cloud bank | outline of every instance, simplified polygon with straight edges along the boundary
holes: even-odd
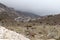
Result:
[[[22,11],[26,11],[34,13],[39,15],[43,15],[56,14],[60,13],[60,0],[0,0],[0,2],[5,4],[6,5],[10,7],[12,7],[18,10]]]

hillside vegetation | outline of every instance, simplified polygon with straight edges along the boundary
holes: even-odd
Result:
[[[20,11],[18,14],[16,11],[17,10],[14,10],[2,4],[0,4],[0,25],[4,26],[4,27],[13,31],[17,31],[16,32],[24,35],[32,40],[41,40],[39,39],[48,40],[49,39],[54,40],[52,39],[56,40],[60,40],[60,14],[56,15],[52,15],[44,16],[40,17],[40,15],[37,19],[36,17],[35,20],[31,20],[27,22],[20,21],[16,21],[15,18],[22,17],[23,20],[23,18],[21,14],[19,16]],[[29,16],[26,17],[29,17],[28,20],[29,18],[33,19]],[[27,16],[23,16],[25,17]],[[26,15],[27,15],[27,14],[26,13]],[[35,16],[36,16],[36,15],[35,14]]]

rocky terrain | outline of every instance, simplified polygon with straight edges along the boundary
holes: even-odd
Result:
[[[57,15],[39,16],[38,17],[36,15],[35,16],[33,15],[32,14],[28,15],[28,13],[25,12],[25,13],[24,12],[19,12],[19,11],[18,12],[12,8],[10,8],[6,6],[5,5],[0,3],[0,25],[3,26],[8,29],[11,30],[23,35],[25,35],[26,37],[29,38],[30,40],[60,40],[60,14]],[[32,15],[32,16],[29,15]],[[36,16],[36,17],[35,16]],[[19,40],[19,39],[18,40]]]
[[[0,26],[0,39],[2,40],[6,40],[4,39],[9,40],[31,40],[27,38],[21,34],[19,34],[13,31],[7,29],[2,26]]]

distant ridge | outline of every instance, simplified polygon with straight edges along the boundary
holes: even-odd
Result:
[[[35,18],[41,17],[40,16],[33,13],[27,12],[15,11],[20,15],[28,17]]]
[[[3,4],[1,3],[0,3],[0,7],[3,8],[7,7]]]
[[[39,22],[42,24],[54,25],[60,25],[60,14],[56,14],[58,15],[52,15],[42,16],[42,18],[36,20],[36,22],[40,23]]]

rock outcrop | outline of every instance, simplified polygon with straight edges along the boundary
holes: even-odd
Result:
[[[7,29],[1,26],[0,27],[0,39],[1,39],[5,40],[3,39],[8,40],[31,40],[27,38],[22,35],[15,32]]]

